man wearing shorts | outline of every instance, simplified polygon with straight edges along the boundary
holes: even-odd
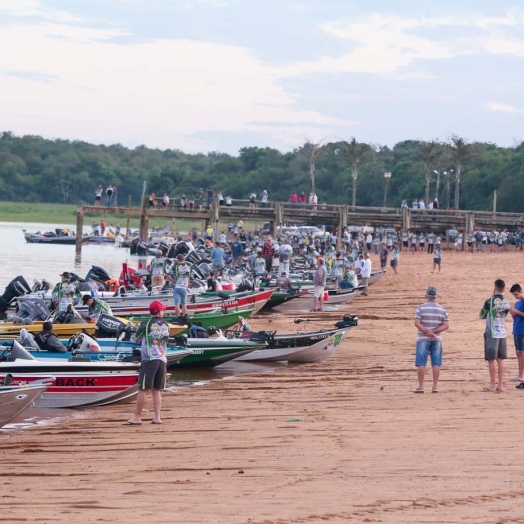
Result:
[[[494,284],[493,296],[486,300],[480,313],[480,319],[486,319],[486,327],[484,335],[484,341],[485,359],[488,363],[490,376],[490,386],[482,390],[492,392],[503,390],[503,385],[504,361],[507,357],[507,350],[505,320],[510,310],[509,302],[504,297],[505,283],[502,279],[497,279]],[[498,368],[498,383],[497,380],[497,366]]]
[[[510,381],[519,382],[518,389],[524,389],[524,295],[520,284],[515,284],[510,288],[510,292],[517,301],[514,306],[509,310],[513,318],[513,333],[516,353],[518,364],[518,376]]]
[[[167,279],[175,284],[173,294],[175,310],[175,314],[178,316],[187,314],[187,307],[186,303],[187,297],[187,291],[188,289],[192,271],[191,265],[185,261],[184,255],[180,254],[176,258],[176,262],[173,267],[171,275],[166,275]]]
[[[432,387],[432,393],[438,393],[438,383],[442,361],[442,338],[441,333],[449,328],[449,320],[447,312],[441,305],[436,302],[437,294],[437,289],[433,286],[429,286],[426,290],[426,296],[427,302],[418,306],[415,313],[414,320],[414,324],[418,330],[417,337],[415,364],[417,368],[418,386],[414,393],[424,393],[424,382],[428,357],[429,355],[431,360],[433,384]]]
[[[154,417],[151,424],[161,424],[161,406],[162,402],[161,391],[165,386],[167,367],[166,350],[169,337],[169,325],[162,319],[166,306],[158,301],[152,301],[149,307],[151,318],[143,321],[135,334],[135,340],[141,343],[141,363],[138,380],[138,395],[135,409],[131,418],[124,423],[124,425],[142,425],[141,415],[144,409],[148,390],[152,392],[154,411]]]
[[[323,311],[324,296],[324,292],[326,284],[327,275],[327,271],[325,265],[325,260],[321,257],[319,257],[317,262],[318,266],[314,274],[314,278],[313,280],[315,285],[313,293],[314,297],[314,302],[313,311]]]

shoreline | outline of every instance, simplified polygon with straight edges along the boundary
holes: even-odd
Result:
[[[523,395],[508,382],[516,370],[513,344],[509,336],[505,392],[497,393],[481,392],[489,377],[481,348],[484,323],[476,318],[484,300],[490,296],[495,278],[504,278],[509,287],[522,273],[522,253],[448,254],[443,259],[443,273],[431,275],[432,260],[430,256],[401,255],[398,276],[390,272],[370,289],[369,297],[359,297],[345,309],[361,319],[334,355],[323,363],[280,368],[278,372],[235,375],[234,380],[218,380],[164,395],[163,426],[150,425],[147,414],[141,427],[122,426],[133,408],[130,404],[97,409],[89,418],[22,432],[0,442],[5,467],[2,475],[5,521],[104,522],[123,523],[148,521],[161,523],[276,524],[370,522],[419,524],[423,522],[484,522],[493,518],[502,523],[521,520],[520,501],[524,496],[519,477],[519,464],[524,458],[524,448],[519,425],[514,421]],[[450,330],[444,334],[444,359],[439,394],[413,395],[417,377],[413,359],[415,343],[414,312],[429,284],[438,286],[439,300],[450,314]],[[271,328],[287,333],[293,330],[291,316],[272,317]],[[267,329],[267,318],[254,321],[255,329]],[[375,267],[379,259],[372,255]]]

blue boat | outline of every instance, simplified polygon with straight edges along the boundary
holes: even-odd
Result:
[[[114,339],[111,345],[105,344],[102,348],[95,339],[83,333],[79,333],[68,340],[61,340],[68,350],[64,352],[59,352],[47,351],[39,349],[35,341],[28,338],[24,338],[20,341],[27,351],[35,358],[39,360],[52,359],[58,359],[82,361],[88,359],[95,362],[140,362],[140,347],[135,343],[120,343],[116,344]],[[169,346],[166,352],[167,364],[168,368],[179,364],[182,359],[191,354],[191,349],[174,346]],[[2,341],[0,344],[10,348],[13,341]]]

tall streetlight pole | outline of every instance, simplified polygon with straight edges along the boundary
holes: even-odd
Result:
[[[384,201],[384,209],[387,205],[387,191],[390,178],[391,180],[392,173],[390,172],[385,172],[384,175],[385,182]]]
[[[453,173],[454,173],[454,169],[450,169],[449,172],[446,171],[442,174],[446,176],[446,207],[449,211],[450,207],[450,179]]]
[[[440,172],[436,170],[432,171],[437,175],[436,190],[435,197],[438,201],[439,194],[440,178]]]

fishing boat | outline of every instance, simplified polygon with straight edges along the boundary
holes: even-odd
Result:
[[[184,335],[176,337],[173,341],[177,346],[190,350],[190,354],[186,356],[170,367],[214,367],[261,348],[266,347],[267,343],[265,340],[231,339],[209,338],[188,338]],[[103,350],[107,345],[114,344],[114,340],[102,339],[97,340]],[[118,343],[125,347],[136,347],[136,343],[127,341]]]
[[[20,386],[22,391],[26,388],[31,389],[33,384],[43,382],[47,384],[42,390],[41,395],[36,397],[34,401],[36,407],[53,408],[81,408],[101,406],[121,402],[130,402],[135,399],[138,391],[137,379],[139,373],[126,371],[87,372],[69,371],[50,373],[33,371],[12,373],[11,384]],[[4,371],[0,369],[0,379],[6,376]]]
[[[9,381],[10,385],[6,386],[0,386],[0,428],[12,421],[43,394],[47,388],[49,384],[42,384],[33,386],[27,385],[19,385],[14,383],[10,378]],[[5,374],[3,378],[5,381]]]
[[[248,319],[254,312],[254,308],[242,310],[230,310],[228,309],[215,312],[195,314],[190,314],[183,317],[172,317],[165,314],[163,318],[166,322],[175,324],[181,320],[186,328],[179,334],[188,334],[190,326],[194,325],[202,327],[206,329],[213,327],[217,329],[226,329],[238,323],[240,318]],[[137,323],[148,317],[131,317],[128,319],[132,322]]]
[[[102,318],[105,324],[115,324],[115,326],[130,323],[127,319],[115,317],[108,315],[102,315],[96,323],[86,322],[80,315],[76,309],[71,307],[68,312],[59,312],[50,320],[53,324],[53,330],[59,338],[68,338],[79,332],[83,332],[94,335],[101,329]],[[25,328],[29,332],[33,334],[39,333],[43,328],[43,321],[31,321],[31,324],[21,324],[10,322],[0,322],[0,340],[12,340],[20,337],[21,329]],[[183,332],[187,326],[179,324],[170,324],[170,335],[175,336]]]
[[[331,356],[343,341],[352,327],[358,325],[358,318],[346,315],[343,320],[336,323],[335,328],[289,334],[277,334],[273,332],[266,332],[254,333],[247,331],[241,333],[242,337],[250,336],[251,340],[260,338],[267,340],[267,347],[236,358],[237,361],[256,362],[287,361],[291,363],[311,363],[325,360]],[[301,323],[305,319],[295,319],[295,323]]]
[[[141,363],[141,353],[139,347],[120,347],[118,340],[115,339],[113,346],[106,346],[103,351],[95,339],[85,333],[78,333],[68,340],[64,339],[62,341],[67,351],[61,352],[53,352],[40,349],[32,337],[25,334],[20,338],[20,343],[28,352],[33,357],[38,360],[58,359],[83,361],[91,360],[93,362],[126,362]],[[168,367],[175,364],[190,353],[190,349],[171,346],[167,348],[165,355]]]
[[[57,372],[64,372],[71,371],[78,372],[131,371],[136,371],[139,367],[141,362],[122,362],[114,358],[106,360],[94,361],[90,357],[68,355],[68,358],[53,358],[37,359],[15,339],[10,346],[3,346],[3,350],[0,354],[0,373],[43,373],[48,375]],[[60,355],[59,352],[54,355]]]
[[[324,306],[328,306],[349,303],[356,297],[364,287],[360,286],[356,288],[342,289],[325,289]],[[313,289],[309,289],[306,294],[303,294],[298,298],[280,305],[275,308],[278,312],[287,313],[302,311],[313,308]]]

